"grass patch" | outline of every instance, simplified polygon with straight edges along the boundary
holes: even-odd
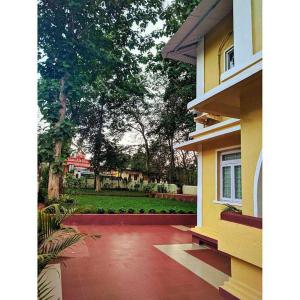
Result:
[[[179,201],[172,199],[168,199],[152,198],[135,196],[133,197],[125,196],[85,195],[77,195],[74,197],[76,200],[76,205],[79,211],[83,213],[97,213],[99,208],[103,208],[106,214],[109,209],[114,209],[117,214],[121,208],[127,211],[132,208],[138,214],[140,210],[144,210],[146,214],[150,209],[154,209],[158,213],[163,210],[167,212],[171,209],[177,211],[175,212],[181,211],[186,213],[191,212],[196,213],[196,203],[184,202]]]

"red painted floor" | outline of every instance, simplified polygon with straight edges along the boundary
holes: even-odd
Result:
[[[95,241],[89,240],[74,249],[73,254],[69,251],[65,255],[70,257],[65,257],[61,265],[63,296],[63,300],[90,300],[94,299],[121,300],[142,299],[180,300],[184,299],[211,300],[221,300],[218,290],[158,250],[152,245],[187,243],[191,243],[191,234],[168,226],[134,226],[130,225],[116,226],[91,226],[77,226],[81,232],[102,234],[101,238]]]
[[[221,253],[214,249],[203,249],[201,250],[186,250],[189,254],[201,260],[226,274],[231,275],[231,264],[230,257],[227,256]]]

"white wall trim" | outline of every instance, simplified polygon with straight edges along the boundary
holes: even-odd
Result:
[[[229,204],[229,205],[242,207],[242,201],[236,202],[227,201],[221,200],[214,200],[213,203],[216,204],[222,205]]]
[[[197,48],[197,55],[196,74],[196,97],[199,97],[204,94],[204,50],[204,36],[199,42]]]
[[[258,201],[257,197],[258,185],[259,176],[262,165],[262,151],[261,151],[257,162],[254,179],[253,188],[253,202],[254,206],[253,208],[254,216],[257,217],[258,217]]]
[[[181,143],[176,144],[172,147],[177,150],[185,146],[196,144],[201,144],[201,142],[209,140],[214,138],[241,130],[241,125],[238,125],[231,127],[211,133],[195,139]]]
[[[262,60],[262,51],[259,51],[253,55],[244,63],[240,65],[236,65],[236,66],[228,70],[221,74],[221,78],[220,76],[221,81],[225,81],[226,80],[245,69],[256,63],[261,60]]]
[[[202,227],[203,223],[203,214],[202,195],[203,190],[202,187],[202,169],[203,171],[202,162],[202,146],[201,146],[198,151],[197,156],[197,225],[198,227]]]
[[[202,128],[193,132],[192,131],[189,135],[189,137],[191,137],[207,132],[232,124],[237,123],[241,120],[236,118],[231,118],[226,120],[210,126],[208,127]]]
[[[216,87],[210,90],[206,93],[199,97],[191,101],[186,105],[189,110],[194,108],[197,105],[204,102],[210,98],[231,87],[260,71],[262,70],[262,63],[260,60],[259,62],[255,64],[238,74],[232,78],[222,83]]]
[[[219,152],[222,152],[227,150],[236,149],[241,149],[241,145],[239,143],[238,145],[228,146],[230,147],[219,148],[215,150],[215,199],[217,199],[218,203],[223,202],[224,204],[224,201],[220,201],[218,193],[218,184],[219,180],[218,167],[218,160]],[[242,200],[241,203],[240,201],[241,205],[242,205]]]
[[[205,85],[204,82],[204,37],[199,40],[196,50],[197,57],[196,68],[196,97],[199,97],[204,94]],[[196,123],[196,130],[200,129],[204,127],[204,125],[199,123]]]
[[[238,66],[243,64],[251,57],[253,53],[252,34],[252,15],[251,0],[233,0],[233,21],[234,43],[234,49],[235,65]]]

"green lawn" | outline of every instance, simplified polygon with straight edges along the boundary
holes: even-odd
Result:
[[[137,214],[140,209],[144,209],[146,213],[150,209],[154,209],[159,213],[162,209],[168,212],[171,208],[177,211],[182,210],[185,212],[191,212],[196,213],[196,203],[184,202],[179,201],[171,199],[166,199],[152,198],[136,196],[131,197],[129,196],[109,196],[105,195],[101,196],[97,195],[77,195],[73,197],[76,199],[76,205],[80,212],[91,213],[97,213],[98,208],[103,208],[106,213],[108,209],[114,209],[117,213],[120,208],[124,208],[126,211],[130,208],[134,209]]]

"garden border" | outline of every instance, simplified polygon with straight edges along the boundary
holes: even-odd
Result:
[[[64,225],[196,225],[197,214],[74,214],[63,221]]]

